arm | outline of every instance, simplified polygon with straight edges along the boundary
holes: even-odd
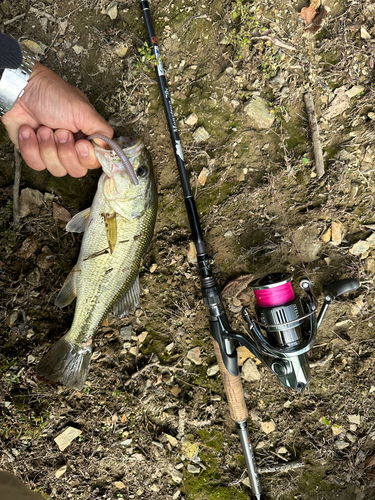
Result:
[[[54,175],[58,177],[68,174],[74,177],[80,177],[85,175],[88,169],[99,167],[92,144],[82,137],[95,133],[99,133],[112,137],[113,129],[95,110],[86,97],[80,90],[70,85],[50,70],[37,62],[25,87],[22,95],[17,100],[13,107],[2,116],[1,120],[7,131],[11,140],[20,151],[26,163],[35,170],[42,170],[46,168]]]

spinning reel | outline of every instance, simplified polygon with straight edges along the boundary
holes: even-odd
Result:
[[[275,374],[283,385],[294,389],[302,393],[310,381],[311,377],[308,354],[315,342],[317,332],[331,302],[339,296],[357,289],[360,285],[356,279],[345,279],[336,281],[323,287],[324,297],[324,303],[318,315],[316,301],[312,291],[312,284],[306,277],[300,280],[299,285],[306,294],[306,298],[301,298],[295,294],[292,285],[292,275],[288,273],[272,273],[250,283],[249,287],[254,291],[256,303],[255,311],[258,319],[253,319],[247,309],[243,309],[242,314],[247,324],[249,332],[246,336],[236,332],[229,332],[229,337],[237,340],[246,347]]]

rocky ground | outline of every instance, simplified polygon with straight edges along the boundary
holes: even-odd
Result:
[[[189,172],[214,270],[221,287],[241,276],[259,277],[271,271],[293,272],[295,285],[308,272],[321,304],[323,284],[344,277],[357,278],[362,285],[357,292],[341,297],[328,311],[311,356],[312,382],[302,395],[287,390],[243,348],[239,352],[251,435],[265,493],[270,500],[375,499],[374,356],[375,274],[374,157],[375,101],[374,73],[375,55],[374,3],[366,0],[316,2],[311,8],[305,0],[210,2],[152,0],[151,8],[176,113]],[[96,499],[239,499],[252,498],[235,424],[231,421],[210,338],[179,181],[138,3],[125,1],[3,1],[0,7],[1,30],[29,44],[49,67],[82,90],[116,129],[116,135],[141,135],[152,156],[159,189],[159,211],[154,240],[141,268],[142,306],[122,321],[110,317],[95,338],[95,351],[88,381],[81,392],[42,384],[34,376],[34,367],[48,347],[68,330],[75,305],[60,311],[53,302],[78,254],[80,238],[64,231],[67,219],[90,204],[100,172],[92,172],[83,179],[54,179],[46,172],[34,173],[23,164],[21,184],[22,196],[20,225],[13,226],[13,194],[14,150],[2,128],[0,140],[0,284],[1,288],[0,369],[1,469],[12,471],[31,487],[49,498]],[[320,132],[325,172],[321,178],[317,172],[304,98],[306,93],[312,93]],[[250,290],[225,299],[232,326],[243,330],[240,308],[253,303]]]

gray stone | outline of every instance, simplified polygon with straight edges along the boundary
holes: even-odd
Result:
[[[198,473],[202,470],[200,468],[192,464],[189,464],[187,467],[188,472],[192,474],[200,474]]]
[[[168,470],[172,478],[172,480],[178,484],[180,484],[181,483],[183,479],[183,475],[182,472],[179,471],[174,468],[170,469],[172,470]]]
[[[269,109],[265,100],[260,97],[256,97],[247,104],[244,109],[249,118],[251,122],[252,127],[256,129],[269,129],[273,125],[275,118],[274,113]]]
[[[124,340],[125,341],[130,341],[132,338],[132,326],[130,325],[128,326],[122,327],[120,331],[120,338]]]
[[[215,365],[211,366],[207,369],[207,376],[211,377],[216,375],[219,371],[219,367],[216,363]]]
[[[337,449],[342,450],[350,446],[350,444],[349,443],[342,440],[337,440],[339,441],[336,441],[335,445]]]
[[[204,127],[199,127],[193,134],[193,138],[195,142],[203,142],[207,140],[210,136],[210,135]]]
[[[26,188],[21,191],[20,198],[20,218],[25,217],[32,213],[37,214],[39,213],[39,209],[43,204],[44,200],[44,196],[40,191],[29,188]]]
[[[247,381],[250,382],[260,380],[260,374],[256,365],[251,359],[248,359],[244,364],[242,368],[242,378]]]
[[[349,250],[349,252],[353,255],[359,255],[367,251],[370,247],[370,246],[368,242],[363,240],[360,240],[352,246]]]

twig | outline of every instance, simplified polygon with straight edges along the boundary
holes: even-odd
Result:
[[[333,358],[333,353],[329,353],[328,355],[321,359],[315,362],[311,363],[310,364],[310,368],[322,367],[323,366],[329,361]]]
[[[300,468],[305,466],[305,463],[302,461],[293,461],[295,462],[291,462],[284,464],[279,465],[260,468],[259,467],[258,471],[260,474],[277,472],[285,472],[292,469]]]
[[[23,14],[18,15],[11,19],[4,22],[4,25],[8,25],[13,23],[14,22],[15,22],[20,19],[21,19],[26,16],[26,13],[21,13]]]
[[[316,118],[314,102],[311,93],[307,93],[304,95],[304,99],[307,112],[313,146],[315,161],[316,171],[318,178],[322,177],[324,174],[324,164],[323,160],[322,147],[319,136],[319,129]]]
[[[261,36],[255,36],[251,37],[251,40],[265,40],[269,41],[279,47],[289,50],[297,50],[293,46],[286,43],[280,40],[274,36],[268,36],[265,35]]]
[[[20,156],[18,150],[14,146],[15,169],[14,179],[13,192],[13,222],[14,226],[18,226],[20,222],[20,213],[19,198],[19,194],[21,174],[21,161]]]

